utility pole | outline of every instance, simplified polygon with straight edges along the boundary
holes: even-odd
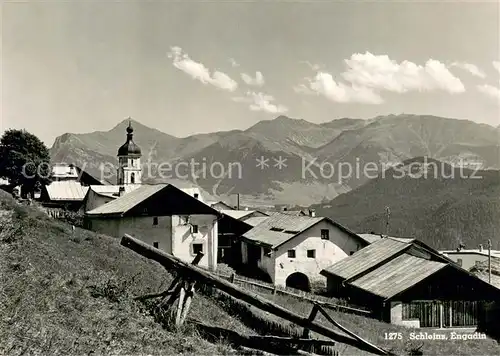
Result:
[[[489,239],[488,242],[488,270],[489,282],[491,285],[491,239]]]
[[[388,207],[386,207],[386,234],[388,237],[389,233],[390,216],[390,208]]]

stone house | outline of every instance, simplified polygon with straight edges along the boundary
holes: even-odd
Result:
[[[357,235],[341,225],[326,217],[304,216],[294,216],[286,214],[273,214],[269,218],[257,217],[251,219],[262,219],[257,225],[242,235],[240,242],[242,264],[246,265],[250,269],[258,269],[266,273],[274,284],[306,290],[310,289],[312,283],[325,284],[326,280],[320,273],[323,269],[365,247],[368,243]]]
[[[101,233],[120,238],[126,233],[154,246],[187,262],[191,262],[199,251],[205,254],[199,265],[216,271],[217,263],[218,239],[218,221],[221,217],[221,214],[203,202],[170,184],[158,184],[156,185],[142,185],[126,194],[90,211],[85,213],[85,228]]]

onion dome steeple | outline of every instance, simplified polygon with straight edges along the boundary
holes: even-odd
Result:
[[[118,156],[141,156],[141,149],[134,143],[133,138],[133,128],[131,124],[131,120],[129,117],[129,124],[126,130],[127,132],[127,139],[125,143],[118,149]]]

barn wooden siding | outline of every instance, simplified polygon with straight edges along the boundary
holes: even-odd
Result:
[[[404,320],[420,319],[420,327],[457,327],[478,326],[480,308],[482,307],[481,303],[474,301],[447,301],[443,302],[427,301],[414,301],[416,302],[403,303],[402,318]]]

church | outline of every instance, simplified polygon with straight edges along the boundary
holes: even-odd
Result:
[[[85,228],[100,233],[119,238],[126,234],[132,235],[155,247],[173,255],[187,262],[191,262],[199,251],[205,255],[198,265],[214,270],[217,266],[218,236],[218,222],[222,217],[221,213],[204,203],[198,188],[180,189],[171,184],[142,184],[141,150],[133,139],[133,129],[130,122],[126,132],[126,141],[118,150],[117,184],[104,186],[90,186],[84,200],[83,209],[85,216]]]
[[[133,141],[133,128],[129,120],[129,125],[126,130],[126,141],[123,145],[119,147],[118,152],[117,185],[90,185],[79,212],[84,213],[96,208],[107,203],[132,191],[141,186],[142,178],[142,174],[141,157],[142,155],[140,147]]]

